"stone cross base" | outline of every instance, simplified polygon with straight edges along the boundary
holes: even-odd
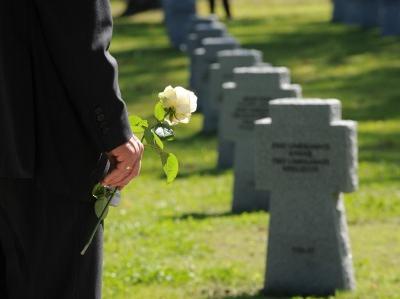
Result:
[[[355,288],[355,283],[344,206],[340,194],[324,194],[323,190],[313,195],[306,192],[291,192],[289,185],[287,191],[282,190],[277,194],[272,191],[272,197],[279,198],[271,203],[271,211],[272,215],[270,221],[265,292],[271,295],[302,295],[325,296],[335,294],[335,290],[351,290]],[[307,197],[307,203],[300,200]]]
[[[268,240],[268,251],[265,290],[268,294],[292,296],[305,295],[323,296],[334,294],[336,290],[352,290],[355,285],[345,212],[341,192],[353,192],[357,187],[357,145],[356,122],[341,120],[341,105],[339,100],[278,99],[270,102],[270,117],[256,121],[256,189],[270,191],[270,222]]]
[[[256,190],[255,185],[254,159],[255,151],[255,142],[254,138],[244,138],[241,142],[235,144],[234,163],[234,191],[232,205],[232,212],[236,213],[256,211],[269,211],[269,191],[261,190]],[[253,137],[251,133],[249,137]]]
[[[222,170],[229,169],[233,167],[234,159],[234,144],[236,144],[232,141],[230,141],[219,136],[218,141],[218,150],[217,165],[217,169]]]

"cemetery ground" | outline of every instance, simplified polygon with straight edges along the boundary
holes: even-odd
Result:
[[[358,289],[353,293],[339,293],[336,298],[400,298],[400,43],[399,38],[381,38],[377,30],[363,30],[353,27],[330,24],[330,4],[328,0],[235,0],[234,5],[235,20],[228,24],[229,30],[241,42],[242,47],[262,50],[266,61],[276,65],[290,67],[293,81],[302,85],[304,97],[337,98],[342,101],[344,118],[359,121],[359,164],[360,190],[352,194],[345,194],[345,199]],[[191,124],[178,129],[176,142],[170,144],[171,151],[177,154],[181,163],[181,173],[175,184],[167,185],[161,173],[157,158],[150,153],[144,156],[142,176],[126,188],[121,206],[111,211],[106,223],[105,244],[104,297],[116,299],[237,299],[264,298],[257,294],[263,285],[268,219],[268,214],[263,212],[234,215],[230,213],[232,190],[232,171],[215,171],[216,153],[216,137],[200,135],[201,115],[196,113]],[[188,79],[188,61],[185,55],[170,48],[162,25],[160,12],[150,12],[131,18],[116,18],[112,52],[119,62],[121,89],[131,112],[148,117],[159,92],[168,84],[186,86]],[[116,14],[122,9],[123,3],[117,1],[112,3]],[[199,2],[200,11],[206,12],[206,2]]]

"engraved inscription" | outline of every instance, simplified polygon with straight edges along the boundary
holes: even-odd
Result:
[[[262,118],[269,116],[269,109],[268,102],[273,99],[269,97],[258,96],[254,97],[255,96],[248,96],[243,98],[243,100],[239,103],[234,111],[232,116],[239,121],[239,129],[246,130],[253,130],[254,126],[254,120]]]
[[[303,143],[301,142],[297,143],[275,142],[272,145],[272,163],[281,167],[281,170],[285,172],[289,172],[310,173],[319,172],[321,168],[330,165],[329,155],[331,148],[328,143]]]

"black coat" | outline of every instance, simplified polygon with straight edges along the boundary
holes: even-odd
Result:
[[[88,193],[93,183],[91,175],[101,152],[106,152],[127,141],[131,136],[125,105],[121,98],[117,80],[117,66],[108,49],[112,33],[112,20],[108,0],[5,0],[0,2],[0,174],[0,178],[29,179],[33,178],[39,185],[50,190],[57,191],[60,195],[75,193],[80,196]]]

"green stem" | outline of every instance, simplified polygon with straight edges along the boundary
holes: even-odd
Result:
[[[108,200],[106,205],[102,211],[101,215],[97,218],[99,218],[94,229],[93,230],[88,241],[82,250],[80,254],[83,256],[86,252],[92,242],[95,235],[100,225],[103,220],[103,217],[112,200],[114,196],[117,191],[117,187],[116,186],[113,190],[113,191]]]

